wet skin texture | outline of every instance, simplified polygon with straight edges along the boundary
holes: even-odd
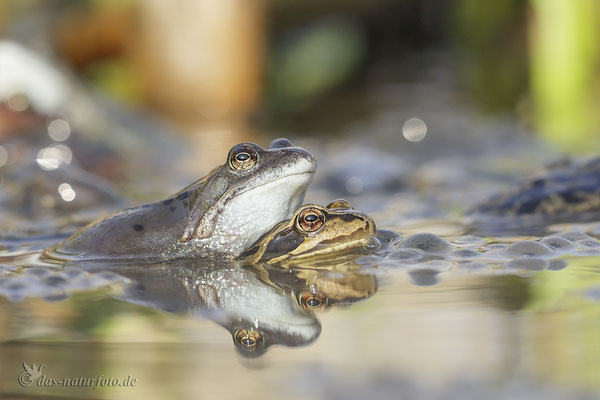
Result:
[[[210,174],[165,200],[125,210],[87,226],[54,248],[45,251],[47,258],[63,260],[108,260],[112,259],[159,260],[201,255],[216,255],[235,258],[278,222],[291,217],[294,211],[302,202],[306,189],[316,170],[316,159],[304,149],[294,147],[287,139],[277,139],[266,150],[253,143],[243,143],[235,146],[230,150],[225,164],[214,169]]]
[[[337,200],[324,207],[312,204],[305,205],[298,209],[292,219],[282,222],[275,227],[241,256],[250,262],[276,263],[288,259],[298,259],[311,256],[317,256],[365,246],[373,240],[376,233],[376,227],[374,221],[362,212],[352,209],[349,203],[344,200]]]

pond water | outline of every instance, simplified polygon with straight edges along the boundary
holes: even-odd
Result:
[[[4,250],[0,281],[0,357],[2,389],[7,398],[33,398],[42,395],[78,398],[157,398],[228,398],[232,396],[248,398],[421,398],[592,398],[600,389],[600,259],[599,224],[549,226],[547,239],[535,236],[482,237],[465,231],[465,226],[448,220],[422,219],[405,226],[392,227],[403,234],[377,254],[325,260],[316,265],[250,266],[207,260],[178,261],[159,265],[123,265],[45,266],[24,252]],[[136,378],[134,387],[71,387],[51,380],[101,377],[124,379]],[[30,386],[19,385],[18,377],[25,371],[22,363],[44,365],[41,376]],[[52,243],[52,239],[32,244],[33,249]]]
[[[596,217],[573,222],[509,216],[483,217],[467,215],[469,207],[511,185],[555,155],[504,120],[482,122],[457,105],[440,85],[433,87],[418,82],[411,85],[374,84],[360,100],[364,112],[344,128],[344,135],[323,140],[315,137],[298,141],[319,158],[319,172],[306,200],[324,205],[337,197],[347,197],[355,207],[372,215],[387,245],[377,251],[278,266],[196,259],[149,265],[96,264],[48,265],[37,259],[41,250],[63,239],[78,226],[123,204],[115,195],[92,210],[66,218],[63,210],[54,207],[56,215],[37,214],[34,205],[22,216],[4,209],[0,258],[0,395],[4,398],[198,398],[381,399],[499,399],[509,398],[578,399],[599,398],[600,385],[600,223]],[[168,181],[173,171],[167,170],[161,175],[139,179],[147,183]],[[419,116],[409,124],[402,140],[402,121]],[[147,194],[136,198],[136,203],[157,199]],[[438,75],[425,71],[428,82]]]

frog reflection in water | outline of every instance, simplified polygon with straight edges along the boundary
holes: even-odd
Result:
[[[300,204],[316,169],[316,159],[303,148],[294,147],[287,139],[277,139],[266,150],[253,143],[238,144],[230,150],[225,165],[218,167],[205,177],[164,201],[128,209],[89,225],[57,246],[44,252],[46,257],[56,260],[166,260],[180,257],[217,254],[227,257],[237,257],[261,236],[281,220],[289,218]]]
[[[265,235],[247,251],[242,256],[248,261],[256,263],[265,263],[272,264],[284,262],[290,262],[300,263],[305,260],[312,262],[320,256],[328,255],[353,249],[374,249],[380,244],[375,237],[377,231],[374,221],[368,216],[360,211],[354,210],[346,200],[338,199],[324,207],[312,204],[305,205],[298,209],[292,219],[280,223]]]
[[[133,280],[116,297],[120,300],[172,313],[184,314],[196,319],[210,319],[229,331],[237,350],[246,357],[259,357],[272,345],[281,345],[289,347],[305,346],[315,341],[320,335],[321,325],[314,312],[325,307],[308,306],[300,301],[298,295],[312,289],[314,294],[318,293],[324,304],[347,304],[370,297],[376,290],[376,280],[375,276],[351,272],[336,273],[332,278],[328,271],[317,270],[284,272],[285,270],[270,265],[244,267],[233,261],[222,260],[217,266],[211,263],[209,269],[202,259],[184,259],[164,264],[122,266],[114,271]]]

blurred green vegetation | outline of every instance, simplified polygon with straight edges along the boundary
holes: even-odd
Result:
[[[504,112],[514,109],[520,98],[525,94],[528,84],[525,22],[527,3],[521,0],[509,0],[489,2],[474,0],[459,0],[456,4],[452,23],[454,35],[454,45],[457,55],[458,74],[466,87],[473,95],[475,102],[484,110],[490,112]]]
[[[349,19],[336,18],[321,21],[307,28],[286,37],[271,53],[269,68],[268,94],[275,107],[292,108],[300,105],[336,88],[354,77],[364,61],[366,50],[366,43],[363,30],[356,22]]]
[[[600,256],[592,256],[588,257],[577,257],[568,259],[568,273],[557,273],[554,271],[545,271],[536,275],[536,284],[531,286],[530,291],[530,298],[525,309],[534,312],[539,312],[566,309],[576,309],[581,312],[587,312],[595,316],[600,317],[600,309],[597,304],[585,298],[583,294],[584,291],[594,285],[600,285],[600,274],[595,278],[588,272],[597,270],[600,266]],[[600,318],[597,318],[599,331],[600,333]]]
[[[532,93],[536,114],[536,127],[542,136],[563,149],[579,151],[597,151],[600,147],[600,98],[600,2],[593,0],[564,1],[560,0],[532,0],[534,16],[531,29],[531,61]]]
[[[131,65],[124,60],[119,58],[115,58],[95,63],[91,65],[82,72],[84,76],[102,90],[109,93],[116,98],[131,104],[138,105],[142,105],[143,101],[142,90],[139,79],[135,76],[135,71],[132,70]]]
[[[287,114],[301,115],[312,107],[315,115],[323,114],[323,103],[343,103],[349,92],[362,93],[369,78],[380,78],[372,71],[385,71],[386,79],[401,82],[412,79],[411,71],[396,68],[406,60],[424,58],[431,50],[449,55],[442,67],[453,72],[458,78],[457,92],[467,94],[466,99],[484,113],[511,116],[520,126],[525,126],[562,151],[594,153],[600,146],[600,3],[596,0],[507,0],[487,2],[475,0],[453,0],[446,2],[431,0],[364,0],[325,2],[309,0],[301,4],[294,2],[255,2],[263,31],[255,36],[265,44],[262,104],[251,104],[262,109],[274,122]],[[58,49],[57,53],[95,86],[126,102],[152,107],[152,102],[143,95],[149,92],[140,79],[145,70],[131,67],[132,56],[142,44],[135,29],[148,4],[140,1],[9,0],[0,4],[0,32],[23,38],[23,27],[17,26],[29,16],[47,15],[41,24],[28,24],[33,27],[32,37],[40,37],[39,30],[47,29],[46,40]],[[185,59],[185,52],[202,52],[197,40],[190,36],[189,43],[172,42],[170,56]],[[243,49],[228,49],[221,54],[206,54],[207,58],[223,56]],[[335,117],[350,120],[355,112]],[[173,25],[157,23],[156,30]],[[153,38],[170,36],[156,31]],[[186,26],[178,26],[172,28],[186,31]],[[214,34],[208,26],[205,35]],[[145,59],[148,69],[152,62]],[[193,22],[193,17],[181,24]],[[164,85],[172,81],[166,77]]]

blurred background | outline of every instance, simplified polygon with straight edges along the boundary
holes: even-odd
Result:
[[[503,119],[515,131],[524,131],[563,152],[587,153],[597,149],[600,142],[600,66],[600,4],[595,0],[507,0],[483,3],[475,0],[374,0],[314,1],[262,0],[134,1],[4,0],[0,5],[0,35],[4,41],[0,58],[0,100],[5,104],[0,119],[0,138],[19,123],[11,113],[28,110],[34,115],[47,114],[67,119],[77,100],[65,92],[63,77],[76,78],[86,89],[109,100],[117,108],[141,109],[165,122],[207,166],[222,161],[224,151],[237,142],[281,135],[303,136],[344,135],[375,115],[396,140],[420,141],[426,133],[437,133],[425,118],[429,112],[467,117],[466,125],[474,125],[483,118]],[[24,46],[58,74],[44,77],[20,52],[5,48],[9,40]],[[401,111],[419,104],[423,115],[403,115]],[[362,136],[368,136],[374,129],[372,124],[359,126]],[[132,121],[128,127],[143,131],[145,126]],[[381,114],[383,108],[399,112]]]
[[[374,217],[379,228],[388,226],[405,234],[428,231],[450,239],[469,234],[464,226],[446,217],[462,213],[467,206],[513,184],[524,175],[561,156],[598,155],[600,148],[600,2],[596,0],[217,0],[0,0],[0,237],[12,239],[0,243],[7,264],[28,243],[19,237],[59,238],[93,218],[132,203],[148,202],[169,195],[223,163],[230,146],[248,140],[266,146],[270,140],[284,135],[317,155],[320,169],[307,197],[324,204],[341,195]],[[437,271],[425,268],[424,279],[403,270],[380,272],[377,295],[366,302],[321,315],[323,333],[313,346],[300,350],[274,348],[262,363],[246,364],[234,353],[230,335],[213,321],[176,316],[114,299],[106,291],[82,293],[69,299],[10,301],[0,297],[0,366],[11,365],[0,377],[0,389],[32,396],[37,392],[16,386],[22,362],[47,363],[50,376],[105,373],[138,377],[138,390],[46,390],[46,396],[66,395],[87,398],[164,398],[176,393],[182,398],[218,398],[226,375],[238,397],[365,398],[382,389],[392,399],[403,393],[409,398],[593,398],[577,391],[600,391],[600,285],[597,253],[570,261],[565,271],[472,273],[440,278]],[[596,225],[587,231],[598,237],[600,230]],[[0,265],[0,272],[8,274],[12,267]],[[426,224],[420,218],[443,218]],[[44,247],[36,242],[24,251]],[[594,293],[582,294],[593,283]]]

